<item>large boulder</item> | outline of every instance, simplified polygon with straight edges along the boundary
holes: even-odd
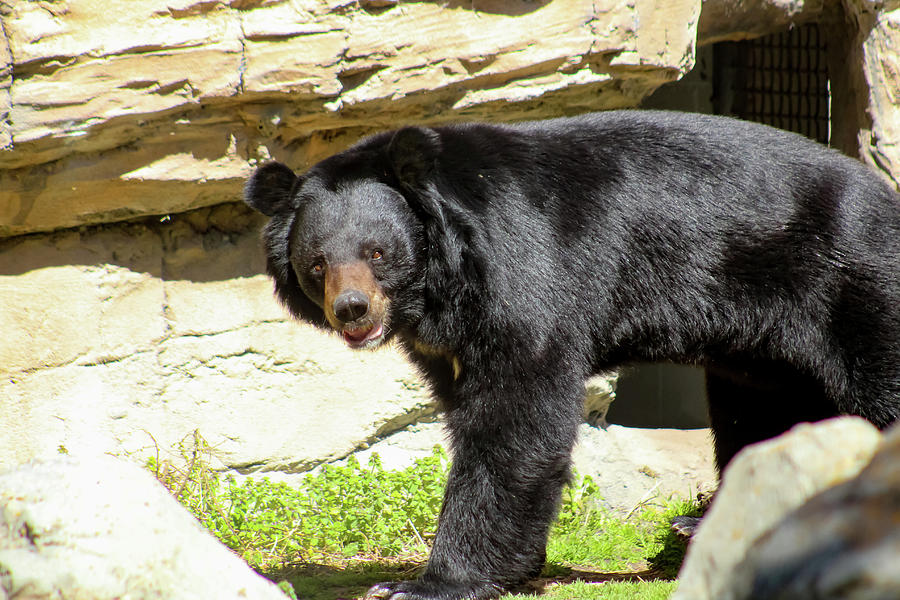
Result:
[[[854,478],[817,495],[791,513],[756,541],[735,570],[731,586],[735,600],[863,600],[900,598],[900,511],[900,427],[895,427],[887,435],[871,462]]]
[[[871,459],[881,440],[880,432],[869,423],[857,417],[842,417],[815,424],[801,424],[782,436],[745,448],[735,457],[726,470],[715,498],[692,541],[679,575],[679,586],[671,600],[733,600],[737,598],[733,582],[735,568],[745,560],[748,550],[757,539],[775,526],[789,512],[799,507],[819,492],[854,477]]]
[[[163,598],[174,600],[284,600],[285,596],[274,584],[257,575],[242,560],[212,537],[147,471],[107,456],[84,461],[61,458],[50,462],[29,464],[0,475],[0,597],[34,600],[53,600],[61,598],[100,600],[152,600]]]

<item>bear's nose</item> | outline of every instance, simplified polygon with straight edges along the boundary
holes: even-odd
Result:
[[[344,323],[353,321],[362,317],[368,312],[369,302],[367,295],[360,291],[356,290],[348,290],[338,295],[334,301],[333,306],[334,314]]]

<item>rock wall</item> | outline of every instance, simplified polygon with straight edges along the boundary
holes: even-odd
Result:
[[[630,106],[692,67],[696,44],[759,35],[788,23],[829,18],[842,32],[840,65],[846,73],[834,103],[853,116],[843,134],[866,160],[900,181],[897,40],[900,0],[877,4],[861,0],[804,2],[717,0],[699,0],[473,0],[442,3],[381,0],[61,0],[0,3],[0,369],[0,468],[59,453],[171,454],[179,441],[198,429],[216,450],[224,468],[297,472],[348,453],[434,411],[427,391],[398,353],[352,354],[332,338],[290,322],[271,294],[257,240],[258,219],[236,204],[242,183],[259,161],[274,157],[300,169],[373,131],[412,122],[435,123],[464,119],[516,120]]]
[[[849,59],[842,63],[847,72],[846,76],[856,108],[858,128],[857,141],[860,152],[860,158],[876,169],[888,174],[895,184],[900,182],[900,1],[894,0],[882,3],[865,0],[846,0],[846,24],[849,30],[857,33],[847,41]],[[838,57],[834,62],[841,62]]]
[[[158,219],[129,225],[104,226],[10,239],[0,246],[0,328],[5,338],[0,350],[3,375],[0,379],[0,470],[33,458],[49,458],[58,454],[89,455],[109,452],[140,457],[159,452],[162,459],[178,459],[177,443],[198,429],[224,467],[239,470],[298,472],[342,456],[433,411],[428,392],[398,352],[361,353],[348,350],[337,338],[291,322],[272,296],[272,285],[264,275],[257,234],[258,219],[241,205],[226,205],[185,214],[160,223]]]
[[[0,235],[15,235],[147,215],[162,215],[233,200],[256,160],[275,157],[299,169],[374,130],[412,121],[427,123],[465,118],[519,119],[633,105],[660,84],[674,79],[691,67],[699,0],[483,0],[445,3],[330,0],[81,0],[77,1],[7,3],[1,19],[6,43],[0,43],[0,113]]]
[[[465,118],[521,119],[633,105],[659,85],[691,68],[699,1],[485,0],[446,3],[327,0],[117,0],[4,3],[0,11],[0,238],[0,328],[6,337],[0,348],[0,467],[59,453],[177,456],[176,444],[197,429],[214,448],[225,469],[296,472],[345,455],[433,411],[429,393],[397,352],[351,353],[333,338],[289,322],[266,280],[256,234],[261,222],[234,202],[257,161],[275,157],[299,169],[372,131],[409,122],[433,123]]]

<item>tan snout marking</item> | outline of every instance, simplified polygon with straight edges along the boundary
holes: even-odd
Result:
[[[325,316],[334,329],[340,331],[344,323],[334,314],[334,301],[343,292],[347,290],[357,290],[367,295],[369,302],[369,311],[361,321],[375,324],[384,321],[387,305],[387,300],[374,278],[371,270],[365,261],[357,261],[350,263],[334,265],[329,267],[325,277],[324,306]]]

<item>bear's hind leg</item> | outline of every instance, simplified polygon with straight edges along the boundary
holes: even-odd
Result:
[[[709,366],[706,371],[706,380],[710,421],[713,434],[716,464],[720,474],[736,454],[745,446],[780,435],[798,423],[816,421],[836,416],[838,412],[833,402],[826,397],[821,386],[811,378],[802,376],[788,368],[778,365],[754,366],[725,369],[719,366]]]
[[[794,374],[785,368],[725,369],[718,366],[706,368],[706,376],[710,421],[713,434],[716,464],[720,475],[742,447],[780,435],[797,423],[818,421],[836,415],[837,411],[814,381]],[[702,518],[690,516],[676,516],[671,523],[672,530],[685,537],[691,537],[699,526]]]

